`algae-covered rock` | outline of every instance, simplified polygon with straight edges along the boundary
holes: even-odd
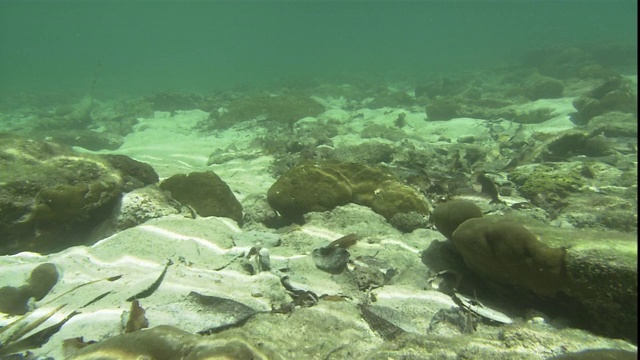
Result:
[[[351,203],[367,206],[388,220],[401,213],[411,213],[427,216],[430,210],[427,200],[417,191],[393,176],[377,168],[355,163],[345,163],[301,164],[291,169],[280,177],[269,189],[267,199],[271,207],[284,216],[299,222],[305,213],[319,211],[327,211],[339,206]]]
[[[535,204],[544,208],[554,208],[554,204],[566,197],[571,193],[576,192],[583,186],[585,182],[581,174],[580,169],[568,166],[536,165],[519,166],[509,174],[509,179],[515,183],[522,196],[530,200]]]
[[[193,172],[186,175],[182,174],[175,175],[163,181],[160,185],[161,189],[170,192],[172,197],[182,204],[190,206],[201,216],[205,217],[209,216],[226,217],[230,218],[241,224],[242,220],[242,207],[227,184],[214,173],[210,172]]]
[[[562,248],[553,248],[539,241],[535,235],[519,223],[507,220],[487,218],[472,218],[459,225],[452,235],[452,241],[462,256],[466,265],[472,270],[486,279],[504,284],[517,285],[541,295],[552,295],[567,286],[567,278],[565,266],[565,259],[566,250]]]
[[[526,79],[523,85],[525,96],[531,100],[548,99],[554,99],[562,97],[564,86],[562,82],[556,79],[550,77],[538,75],[533,75]]]
[[[609,112],[615,111],[625,113],[637,114],[637,91],[634,91],[634,85],[628,80],[618,76],[610,79],[583,95],[573,101],[573,105],[577,111],[572,117],[573,121],[581,125],[587,124],[593,117]]]
[[[438,231],[444,235],[447,239],[451,239],[453,233],[457,228],[461,224],[465,221],[472,218],[482,218],[482,211],[476,204],[470,201],[460,200],[452,200],[437,206],[431,215],[431,219]]]
[[[570,283],[567,294],[576,299],[579,305],[575,309],[581,316],[576,316],[578,324],[596,333],[611,337],[625,338],[637,344],[637,317],[638,285],[637,262],[638,258],[636,234],[625,234],[613,231],[568,231],[549,227],[543,235],[548,237],[553,236],[571,244],[565,260]]]
[[[101,221],[106,218],[122,193],[122,178],[119,172],[103,160],[97,157],[75,153],[68,148],[50,142],[27,140],[6,136],[0,137],[0,185],[0,234],[0,254],[12,253],[25,250],[41,252],[55,251],[83,241],[86,234]]]
[[[291,125],[296,121],[306,117],[315,117],[324,111],[324,107],[314,100],[308,97],[291,95],[267,96],[257,96],[238,99],[230,103],[227,110],[215,120],[215,128],[220,129],[226,129],[241,121],[251,120],[260,116],[264,116],[267,120],[285,124]]]
[[[377,213],[389,220],[398,214],[403,213],[415,213],[425,215],[429,215],[429,207],[423,196],[415,189],[398,181],[388,180],[380,184],[378,188],[374,191],[374,195],[369,206]]]
[[[306,213],[326,211],[330,210],[337,206],[344,205],[352,201],[352,189],[349,181],[343,174],[332,167],[309,164],[302,164],[291,169],[280,177],[268,190],[267,197],[270,206],[284,216],[298,220]]]
[[[454,269],[463,272],[470,270],[492,284],[490,292],[494,295],[498,293],[507,300],[517,301],[555,316],[561,316],[572,321],[574,325],[604,336],[627,339],[637,344],[637,246],[636,235],[612,231],[564,229],[523,218],[472,218],[461,223],[453,234],[452,241],[468,268]],[[480,296],[483,292],[478,288]]]
[[[159,179],[158,175],[154,169],[147,163],[141,162],[124,155],[108,154],[110,155],[101,155],[111,166],[120,171],[122,177],[123,187],[123,191],[128,192],[148,185],[157,183]]]
[[[601,133],[608,137],[627,137],[636,138],[638,134],[638,123],[637,116],[633,114],[617,112],[610,112],[605,114],[599,115],[592,118],[587,125],[588,130],[593,133]]]

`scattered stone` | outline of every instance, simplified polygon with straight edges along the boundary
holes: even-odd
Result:
[[[54,264],[48,263],[43,263],[35,268],[31,273],[29,278],[25,284],[19,287],[7,286],[0,288],[0,312],[12,315],[25,315],[29,310],[29,301],[32,297],[37,301],[42,300],[56,284],[58,280],[58,273]]]

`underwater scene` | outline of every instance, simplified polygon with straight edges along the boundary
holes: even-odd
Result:
[[[199,359],[420,359],[457,360],[636,359],[638,338],[637,175],[637,2],[633,0],[536,1],[532,0],[299,1],[72,1],[0,0],[0,359],[144,359],[148,360]]]

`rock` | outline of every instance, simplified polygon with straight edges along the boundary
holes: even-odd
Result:
[[[393,225],[396,228],[404,232],[409,233],[421,228],[426,228],[429,224],[428,218],[426,215],[415,212],[399,212],[394,215],[389,219],[389,223]]]
[[[564,89],[563,83],[559,80],[547,76],[533,75],[526,79],[523,85],[524,89],[523,90],[524,94],[528,99],[533,101],[541,99],[554,99],[562,97]]]
[[[193,172],[186,175],[182,174],[175,175],[165,180],[160,185],[160,189],[171,192],[171,197],[184,205],[192,206],[198,215],[205,217],[209,216],[226,217],[232,219],[238,223],[242,223],[242,207],[227,184],[214,173],[210,171],[206,172]]]
[[[458,102],[453,98],[448,98],[444,99],[437,99],[433,101],[426,105],[425,110],[428,120],[433,121],[442,121],[449,120],[455,118],[461,117],[461,108]]]
[[[572,119],[576,124],[583,125],[587,124],[593,117],[609,112],[616,111],[626,113],[637,114],[637,91],[634,91],[634,85],[628,80],[619,76],[610,79],[583,95],[573,101],[573,105],[578,112],[572,115]]]
[[[179,213],[180,212],[176,207],[175,201],[171,204],[171,199],[155,185],[149,185],[124,194],[119,205],[114,213],[112,220],[113,226],[112,233],[130,228],[148,221],[148,220]]]
[[[112,337],[96,343],[88,344],[84,343],[74,346],[66,342],[65,351],[65,358],[72,360],[125,359],[188,359],[198,360],[213,359],[257,359],[265,360],[282,358],[266,349],[258,349],[242,340],[218,337],[214,339],[193,334],[168,325],[161,325],[156,327]]]
[[[484,291],[514,301],[518,301],[551,314],[569,319],[577,326],[608,337],[623,338],[637,343],[637,256],[636,235],[605,231],[564,229],[523,219],[491,218],[472,218],[462,223],[453,233],[452,241],[469,269],[492,285],[483,291],[476,281],[475,290],[481,298]],[[469,270],[460,267],[446,248],[434,249],[429,248],[423,255],[423,260],[431,266],[447,256],[451,259],[444,266],[448,269],[464,273]],[[526,220],[529,230],[519,223]],[[436,271],[443,267],[436,264]]]
[[[328,247],[317,248],[312,251],[312,258],[317,268],[332,274],[339,274],[345,270],[350,257],[349,251],[341,247],[331,246],[326,246]]]
[[[159,179],[158,175],[155,171],[149,164],[135,160],[125,155],[114,155],[109,154],[105,155],[101,155],[111,166],[120,171],[123,183],[123,191],[128,192],[148,185],[157,183]]]
[[[399,179],[376,168],[356,163],[348,163],[309,163],[296,166],[281,176],[271,187],[268,192],[267,199],[271,207],[284,216],[301,222],[304,214],[311,212],[317,212],[328,211],[338,206],[353,203],[370,207],[377,213],[385,217],[388,221],[400,213],[416,213],[426,217],[429,213],[429,205],[426,199],[416,190],[409,186],[402,183]]]
[[[48,263],[43,263],[35,268],[31,273],[29,278],[25,284],[19,287],[7,286],[0,288],[0,312],[12,315],[23,315],[27,313],[29,309],[28,301],[32,298],[38,301],[44,298],[58,281],[58,273],[54,264]]]
[[[567,353],[549,358],[549,360],[633,360],[637,359],[637,352],[628,351],[624,350],[608,349],[596,349],[592,350],[586,350],[578,352]]]
[[[370,203],[362,203],[369,206],[377,213],[390,220],[400,214],[406,214],[411,213],[425,216],[429,214],[429,206],[424,197],[415,189],[396,180],[388,180],[381,183],[378,188],[374,191],[374,195]]]
[[[2,182],[0,189],[0,231],[3,235],[0,241],[0,255],[22,251],[51,252],[85,241],[85,237],[94,227],[107,218],[122,193],[122,177],[119,172],[99,157],[74,153],[69,149],[53,143],[27,140],[5,136],[0,136],[0,178]]]
[[[613,231],[580,231],[578,241],[573,240],[575,233],[549,227],[543,236],[561,238],[572,245],[567,251],[565,260],[567,273],[571,281],[566,292],[576,303],[568,314],[578,325],[595,333],[614,338],[625,338],[637,344],[637,286],[638,282],[637,265],[637,234],[625,234]]]
[[[125,142],[123,137],[115,134],[96,132],[97,131],[73,129],[73,131],[65,130],[50,131],[46,133],[46,140],[69,146],[76,146],[93,151],[106,150],[116,150]]]
[[[263,116],[268,120],[287,125],[291,125],[296,121],[306,117],[316,117],[324,111],[324,107],[320,104],[311,98],[302,96],[284,95],[279,96],[257,96],[238,99],[230,103],[226,112],[225,112],[216,119],[212,119],[215,123],[215,128],[220,129],[226,129],[239,122],[251,120],[259,116]]]
[[[267,197],[270,206],[284,216],[298,220],[304,214],[310,212],[319,212],[331,210],[337,206],[344,205],[351,202],[353,194],[349,181],[341,172],[329,166],[320,166],[313,164],[302,164],[291,169],[281,176],[268,190]]]
[[[451,239],[453,233],[457,228],[461,224],[465,221],[472,218],[481,218],[483,215],[481,210],[474,202],[463,200],[451,200],[437,206],[431,215],[431,220],[434,224],[437,230],[444,235],[447,239]]]
[[[602,133],[608,137],[626,137],[637,138],[638,134],[638,127],[637,116],[633,114],[618,112],[611,112],[593,117],[587,124],[587,130],[591,133]]]
[[[38,301],[44,298],[54,286],[57,283],[59,274],[54,264],[50,263],[45,263],[36,267],[31,273],[27,283],[30,295]]]
[[[459,225],[452,235],[452,241],[462,256],[466,265],[472,270],[484,278],[498,283],[515,285],[532,291],[537,294],[549,296],[566,287],[568,282],[565,266],[565,260],[566,250],[562,248],[553,248],[539,241],[536,236],[523,226],[515,222],[500,219],[482,218],[472,218]]]
[[[532,164],[520,166],[509,174],[508,178],[515,183],[520,194],[525,198],[531,200],[532,203],[547,210],[557,208],[567,196],[578,191],[585,182],[583,177],[579,168],[565,164],[564,166],[553,166]]]

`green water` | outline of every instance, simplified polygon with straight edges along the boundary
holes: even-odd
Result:
[[[5,1],[0,2],[0,93],[31,92],[87,93],[96,79],[95,94],[136,94],[163,91],[207,91],[242,85],[306,79],[329,75],[364,74],[382,78],[412,79],[427,75],[497,65],[516,59],[525,51],[539,47],[591,43],[605,41],[637,42],[637,2],[633,0],[607,1],[378,1],[264,1],[258,2],[236,1]]]

